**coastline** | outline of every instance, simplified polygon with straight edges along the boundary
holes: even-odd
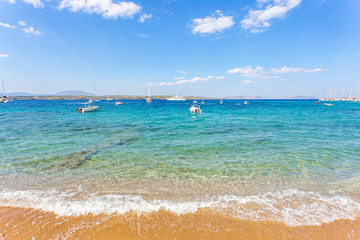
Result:
[[[5,239],[30,239],[34,237],[38,239],[255,239],[266,239],[270,240],[281,239],[300,239],[327,240],[360,239],[360,218],[353,220],[339,220],[319,226],[302,226],[292,227],[280,222],[242,220],[223,214],[216,213],[209,209],[203,209],[196,212],[179,215],[164,210],[143,214],[139,214],[132,212],[121,215],[95,215],[89,214],[85,216],[58,216],[52,213],[26,208],[0,207],[0,238]]]

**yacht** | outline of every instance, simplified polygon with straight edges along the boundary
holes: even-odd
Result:
[[[2,78],[2,82],[4,94],[5,95],[1,96],[0,101],[0,103],[6,103],[10,101],[10,100],[6,92],[3,79]]]
[[[196,101],[195,99],[193,102],[194,104],[198,102]]]
[[[177,95],[173,97],[166,99],[169,101],[185,101],[187,100],[183,97]]]
[[[119,101],[118,101],[114,104],[117,105],[122,105],[123,103]]]
[[[192,106],[191,104],[190,111],[192,113],[201,113],[202,112],[199,105],[195,104],[193,104]]]
[[[77,111],[81,113],[89,112],[94,111],[98,109],[98,106],[91,106],[90,103],[84,103],[84,107],[82,108],[77,108]]]

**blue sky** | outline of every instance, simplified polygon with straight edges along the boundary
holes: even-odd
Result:
[[[64,90],[81,90],[93,92],[95,83],[99,95],[113,94],[144,95],[148,92],[146,86],[150,81],[152,94],[174,94],[218,97],[243,95],[248,96],[278,97],[289,96],[317,96],[335,88],[339,94],[360,91],[360,0],[229,0],[225,1],[217,0],[118,1],[110,0],[0,0],[0,74],[4,79],[8,92],[54,93]]]

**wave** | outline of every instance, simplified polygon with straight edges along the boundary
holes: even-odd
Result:
[[[339,219],[343,219],[354,220],[360,216],[360,203],[348,196],[340,192],[330,192],[325,195],[318,192],[306,192],[294,189],[280,191],[248,196],[232,195],[206,196],[195,201],[180,201],[176,202],[167,200],[147,200],[141,196],[93,193],[85,196],[80,196],[78,192],[67,193],[56,190],[41,191],[39,190],[25,190],[21,191],[11,190],[6,190],[0,191],[0,206],[7,207],[12,207],[31,208],[48,212],[52,212],[60,216],[78,216],[91,214],[95,215],[104,214],[110,215],[115,214],[121,215],[130,212],[135,212],[141,214],[154,212],[162,210],[169,211],[179,215],[189,213],[194,213],[200,209],[209,208],[215,211],[222,212],[243,220],[266,221],[266,220],[282,222],[290,226],[315,225],[320,225],[323,223],[329,223]]]

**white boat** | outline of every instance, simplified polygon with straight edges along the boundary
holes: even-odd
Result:
[[[2,83],[4,94],[5,95],[1,96],[0,101],[0,103],[6,103],[10,101],[10,100],[6,92],[3,79],[2,78]]]
[[[88,103],[84,103],[85,106],[82,108],[77,108],[77,111],[81,113],[89,112],[94,111],[98,109],[98,106],[92,106]]]
[[[151,103],[152,101],[151,97],[150,96],[150,82],[148,85],[148,97],[146,101],[147,103]]]
[[[333,104],[328,103],[324,103],[324,105],[329,106],[333,106]]]
[[[119,101],[118,101],[114,104],[117,105],[122,105],[123,103]]]
[[[223,100],[221,98],[220,104],[223,104]]]
[[[169,101],[185,101],[187,100],[183,97],[177,95],[173,97],[166,99]]]
[[[107,97],[107,101],[110,101],[113,100],[109,97]]]
[[[193,102],[194,104],[198,102],[196,101],[195,99]]]
[[[193,113],[201,113],[202,111],[200,108],[200,106],[196,104],[193,104],[190,108],[190,112]]]
[[[245,106],[246,105],[250,103],[248,101],[244,101]]]

